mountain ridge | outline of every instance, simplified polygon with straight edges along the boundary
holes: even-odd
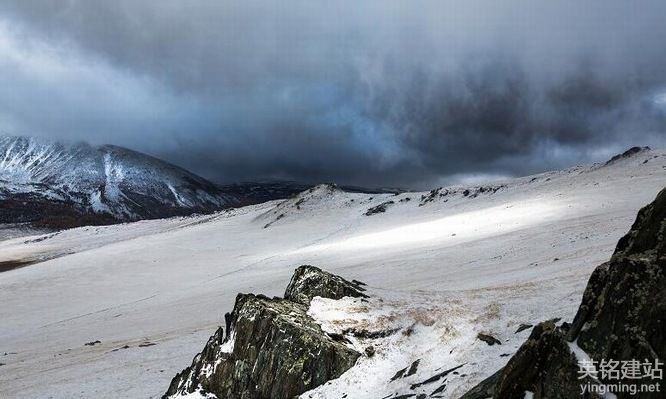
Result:
[[[111,145],[92,146],[86,143],[65,144],[61,142],[31,137],[1,136],[0,141],[0,195],[6,215],[4,222],[33,222],[65,228],[70,224],[103,224],[215,211],[239,203],[236,198],[221,191],[215,184],[184,169],[154,157],[122,147]],[[52,209],[45,213],[44,207]]]
[[[216,184],[184,169],[155,157],[122,147],[110,144],[95,146],[84,142],[66,143],[42,138],[0,135],[0,224],[29,223],[36,227],[65,228],[89,225],[100,225],[219,211],[225,208],[250,205],[278,199],[292,198],[317,186],[293,181],[268,181]],[[472,198],[481,193],[496,191],[500,186],[454,186],[432,190],[422,200],[422,204],[458,191],[463,195]],[[607,167],[650,151],[649,147],[634,147],[604,163],[593,164],[590,169]],[[340,190],[351,193],[398,194],[406,192],[399,189],[369,189],[352,186],[339,186]],[[547,177],[552,171],[523,178],[533,182]],[[568,170],[579,171],[579,166]]]

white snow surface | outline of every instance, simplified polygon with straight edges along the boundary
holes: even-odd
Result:
[[[572,320],[591,270],[609,258],[618,239],[629,229],[639,208],[650,202],[666,184],[666,151],[650,150],[608,165],[585,166],[502,182],[506,186],[494,193],[484,192],[472,198],[460,189],[420,206],[423,193],[383,194],[350,194],[324,185],[287,201],[276,201],[205,216],[146,221],[113,226],[80,228],[42,236],[23,237],[0,241],[0,261],[31,260],[39,263],[0,274],[0,398],[160,398],[175,374],[189,365],[233,305],[238,291],[281,296],[296,266],[310,263],[339,275],[368,283],[369,301],[349,298],[338,301],[315,298],[309,311],[326,331],[339,331],[351,327],[372,331],[399,328],[395,334],[375,339],[353,339],[351,345],[361,350],[372,344],[376,350],[374,357],[365,357],[339,378],[301,396],[305,398],[378,398],[394,393],[430,393],[446,381],[442,396],[455,398],[502,366],[531,332],[514,333],[520,323],[535,323],[555,317]],[[410,386],[461,364],[465,365],[439,381],[410,390]],[[421,358],[417,374],[389,382],[394,373]],[[503,345],[489,346],[475,337],[480,331],[497,337]],[[365,217],[367,209],[387,201],[395,201],[385,212]],[[102,342],[88,347],[84,343],[97,340]]]

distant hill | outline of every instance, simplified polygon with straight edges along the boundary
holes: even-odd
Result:
[[[0,138],[0,223],[30,222],[51,227],[68,227],[87,224],[103,224],[208,212],[236,205],[238,200],[207,180],[176,166],[153,157],[121,147],[108,145],[92,146],[85,143],[68,144],[29,137],[5,137]]]
[[[291,181],[248,182],[218,185],[179,167],[151,156],[125,148],[111,145],[93,146],[86,143],[67,143],[32,137],[0,136],[0,224],[29,223],[37,227],[66,228],[87,225],[98,225],[212,212],[226,208],[249,205],[291,197],[315,186]],[[351,192],[396,192],[396,190],[372,190],[348,186],[341,189]]]

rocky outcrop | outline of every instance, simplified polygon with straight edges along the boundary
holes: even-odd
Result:
[[[586,383],[597,384],[591,378],[584,381],[579,380],[577,361],[565,338],[565,333],[552,322],[548,321],[535,326],[527,341],[521,346],[505,367],[484,381],[460,399],[509,398],[524,398],[526,392],[532,392],[535,398],[574,398],[581,397],[580,383]],[[597,396],[584,396],[592,399]]]
[[[423,206],[440,198],[443,202],[447,202],[449,198],[462,197],[470,199],[476,198],[482,195],[491,195],[496,193],[501,190],[506,189],[506,185],[502,184],[498,185],[482,186],[463,188],[465,187],[450,187],[446,188],[442,187],[431,190],[429,193],[421,196],[419,206]]]
[[[284,298],[269,298],[261,295],[241,294],[237,296],[233,311],[225,315],[226,336],[221,328],[211,337],[201,353],[194,358],[192,365],[176,375],[163,398],[169,398],[196,392],[204,395],[211,394],[219,398],[232,399],[293,398],[339,376],[354,365],[360,354],[324,333],[316,322],[307,313],[309,301],[314,295],[337,299],[352,293],[359,297],[360,291],[351,291],[352,283],[312,266],[301,266],[296,270]]]
[[[350,282],[336,275],[324,271],[314,266],[308,265],[304,265],[297,268],[288,285],[283,298],[302,304],[309,305],[311,300],[316,296],[333,299],[340,299],[347,296],[352,297],[368,297],[363,292],[366,290],[362,287],[362,283],[355,281]]]
[[[644,152],[651,150],[649,146],[641,147],[636,146],[630,148],[624,152],[620,154],[614,156],[605,163],[605,165],[609,165],[621,160],[624,159],[630,158],[635,155]]]
[[[395,203],[395,202],[391,200],[382,203],[376,206],[370,208],[365,212],[365,216],[372,216],[372,215],[386,212],[387,208]]]
[[[621,239],[611,260],[597,269],[590,279],[580,308],[574,319],[569,336],[570,341],[577,340],[578,345],[594,359],[633,359],[647,360],[666,359],[666,190],[663,190],[654,202],[641,210],[630,232]]]
[[[617,361],[616,367],[624,361],[637,361],[654,364],[658,358],[662,363],[666,354],[666,189],[660,192],[654,202],[640,210],[631,230],[620,240],[610,261],[599,266],[593,273],[585,290],[581,304],[571,325],[564,323],[562,327],[557,327],[550,321],[535,327],[527,341],[502,369],[464,395],[464,399],[488,398],[523,398],[526,392],[532,392],[534,398],[594,398],[599,396],[593,392],[582,393],[581,385],[588,383],[595,385],[624,383],[636,385],[658,383],[662,380],[647,377],[625,380],[607,378],[601,373],[597,374],[598,379],[579,380],[579,361]],[[663,398],[664,392],[640,392],[640,398]],[[619,399],[632,397],[631,392],[614,392]]]

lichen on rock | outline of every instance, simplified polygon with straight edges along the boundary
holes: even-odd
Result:
[[[194,392],[214,395],[219,398],[234,399],[291,399],[330,380],[338,377],[354,365],[360,353],[333,339],[322,331],[321,327],[307,314],[308,304],[287,299],[269,298],[262,295],[238,294],[233,311],[225,315],[227,335],[222,338],[222,327],[211,337],[201,353],[194,358],[192,365],[174,377],[164,399]],[[309,278],[310,282],[317,281],[316,287],[330,293],[340,293],[340,281],[348,283],[343,279],[326,273],[326,281]],[[325,282],[335,285],[328,288]],[[310,294],[317,290],[305,290]],[[292,277],[292,281],[303,281]],[[295,288],[295,295],[300,292]]]

